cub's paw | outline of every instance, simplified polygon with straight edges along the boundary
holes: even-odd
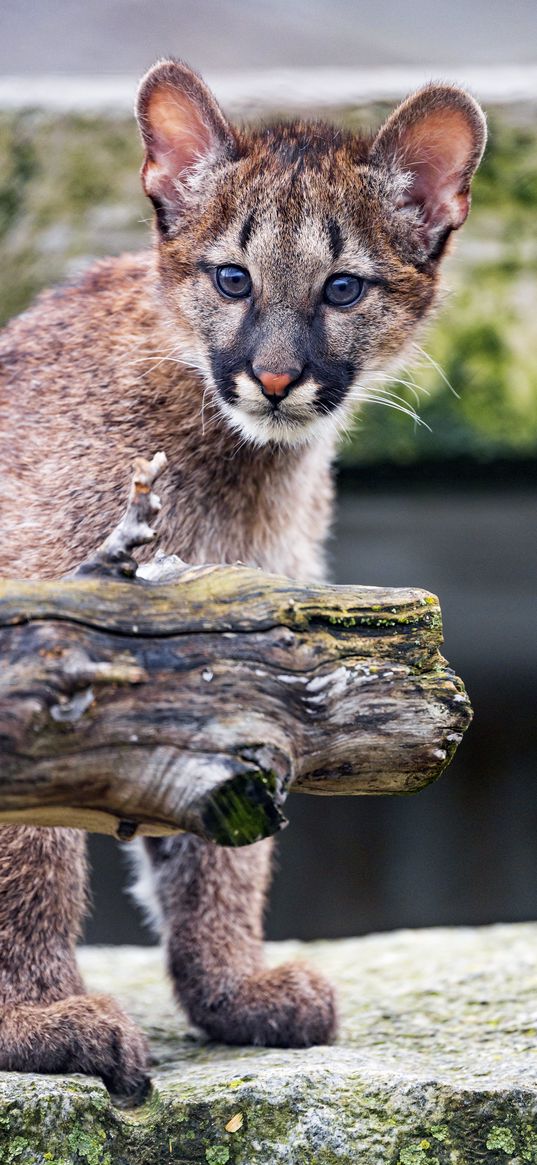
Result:
[[[150,1086],[148,1071],[148,1048],[144,1036],[114,1000],[108,996],[82,995],[69,997],[48,1005],[17,1003],[4,1011],[0,1025],[0,1069],[49,1073],[65,1073],[76,1072],[100,1076],[107,1087],[122,1103],[131,1105],[140,1104],[148,1094]]]
[[[212,1038],[235,1044],[252,1044],[260,1046],[305,1047],[331,1042],[335,1036],[337,1023],[335,997],[331,984],[322,976],[309,967],[299,963],[289,963],[239,982],[232,992],[212,1001],[203,1017],[197,1020]]]
[[[77,1070],[101,1076],[106,1086],[113,1095],[123,1102],[133,1106],[144,1102],[150,1090],[150,1079],[148,1074],[149,1052],[147,1042],[142,1032],[110,996],[82,996],[78,1002],[80,1009],[79,1027],[84,1036],[84,1046],[81,1050],[81,1062],[87,1064]]]

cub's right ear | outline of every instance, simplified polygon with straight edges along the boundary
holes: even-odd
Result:
[[[144,190],[155,206],[159,228],[164,236],[171,234],[188,195],[188,185],[194,169],[205,163],[209,166],[220,159],[232,158],[237,150],[234,130],[226,120],[215,99],[200,77],[184,64],[175,60],[159,61],[140,82],[136,103],[136,114],[145,148],[145,158],[141,172]]]

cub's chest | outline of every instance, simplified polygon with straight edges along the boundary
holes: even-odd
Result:
[[[176,479],[163,484],[161,489],[162,517],[158,519],[159,545],[167,553],[175,553],[191,563],[240,561],[260,567],[267,571],[299,577],[314,578],[323,573],[319,560],[329,516],[320,513],[314,518],[313,482],[310,496],[295,497],[291,488],[287,496],[271,493],[268,481],[259,488],[248,488],[239,474],[236,480],[219,477],[215,469],[212,480],[199,484],[179,474],[172,475]]]

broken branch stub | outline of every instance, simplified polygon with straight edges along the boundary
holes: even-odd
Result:
[[[157,535],[150,523],[160,510],[161,506],[160,499],[152,490],[153,484],[167,466],[167,459],[165,453],[161,451],[156,453],[150,461],[142,457],[137,457],[134,462],[133,472],[126,510],[119,523],[92,555],[66,577],[78,577],[91,574],[103,576],[110,575],[133,577],[138,573],[138,563],[132,554],[132,550],[153,542]]]
[[[0,821],[77,826],[122,837],[187,830],[226,845],[246,844],[273,833],[285,823],[281,808],[288,789],[319,794],[410,794],[437,778],[449,762],[472,715],[464,687],[441,656],[441,618],[437,598],[422,590],[303,585],[241,565],[189,567],[179,559],[159,556],[132,579],[132,550],[152,537],[149,521],[157,509],[151,486],[164,464],[138,463],[137,475],[146,479],[119,526],[88,562],[66,581],[0,582]]]

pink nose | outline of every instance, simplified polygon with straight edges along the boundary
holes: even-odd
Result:
[[[263,386],[266,393],[271,396],[283,396],[287,387],[291,384],[294,378],[293,374],[286,373],[278,374],[268,371],[255,369],[255,374]]]

